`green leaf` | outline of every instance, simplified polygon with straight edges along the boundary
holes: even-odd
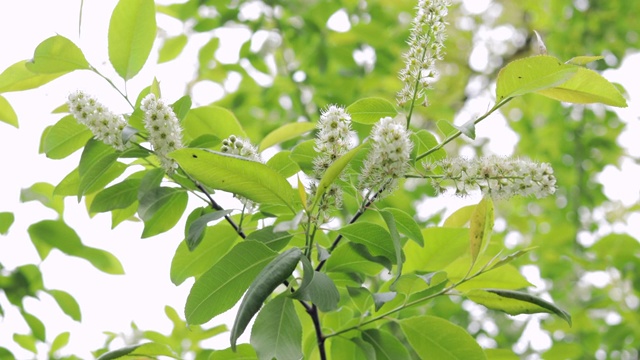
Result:
[[[486,356],[488,360],[518,360],[521,358],[515,354],[512,350],[508,349],[493,349],[485,348],[484,351]],[[548,359],[546,356],[543,358]],[[570,358],[576,358],[574,357],[567,357]],[[581,346],[577,344],[573,345]]]
[[[513,61],[500,70],[497,78],[496,93],[497,102],[499,103],[509,98],[520,96],[529,93],[537,92],[541,90],[551,88],[560,85],[568,80],[578,71],[579,67],[562,63],[561,61],[553,57],[544,55],[539,55]]]
[[[465,294],[469,299],[488,308],[505,312],[512,315],[540,313],[542,312],[555,314],[567,322],[571,327],[571,316],[565,311],[553,304],[535,296],[525,293],[515,291],[499,289],[473,289]]]
[[[56,35],[45,40],[38,45],[35,51],[33,59],[26,63],[27,69],[38,74],[50,74],[65,73],[81,69],[89,69],[91,68],[82,51],[70,40],[60,35]]]
[[[167,345],[152,342],[141,344],[128,346],[102,354],[97,360],[131,359],[133,360],[143,358],[157,358],[160,356],[166,356],[175,359],[180,359]]]
[[[341,228],[338,232],[350,241],[359,244],[365,245],[372,255],[377,256],[382,256],[389,260],[391,263],[396,264],[396,255],[393,242],[388,231],[381,226],[373,223],[357,222],[356,223],[347,225]]]
[[[37,201],[41,203],[45,206],[52,209],[62,216],[64,209],[64,201],[62,197],[54,195],[55,187],[51,184],[40,182],[32,185],[31,187],[21,190],[20,197],[21,202]]]
[[[256,276],[270,261],[276,257],[276,253],[263,244],[253,241],[245,241],[239,243],[226,254],[195,282],[187,299],[185,310],[186,319],[189,324],[203,324],[215,316],[231,308],[239,300]]]
[[[63,72],[52,74],[36,74],[27,69],[26,65],[27,61],[23,60],[12,65],[0,74],[0,93],[7,92],[28,90],[39,87],[67,73]]]
[[[253,281],[244,296],[241,303],[232,328],[230,337],[232,350],[235,348],[237,339],[244,331],[249,322],[258,311],[266,299],[275,289],[279,285],[291,275],[303,254],[299,248],[292,248],[276,256],[269,264],[265,266]]]
[[[538,247],[530,247],[525,249],[519,250],[509,255],[503,257],[494,263],[490,264],[489,265],[491,270],[498,268],[507,264],[525,254],[537,248]]]
[[[170,157],[174,158],[185,171],[203,184],[214,189],[219,189],[243,196],[259,204],[278,204],[287,206],[294,213],[299,201],[294,190],[285,178],[269,167],[261,163],[244,158],[205,150],[185,148],[170,153]]]
[[[257,241],[262,243],[266,245],[271,249],[275,251],[279,251],[285,247],[294,236],[287,232],[274,232],[274,226],[268,226],[253,232],[248,235],[246,239],[248,241]]]
[[[239,137],[246,138],[246,134],[236,117],[232,112],[222,107],[210,105],[191,109],[186,116],[182,124],[186,141],[190,141],[206,134],[214,135],[220,139],[224,139],[232,135]]]
[[[159,51],[158,64],[170,61],[178,57],[186,45],[188,39],[186,35],[182,34],[177,36],[166,39],[163,44]]]
[[[41,320],[34,315],[30,314],[23,310],[21,310],[21,314],[25,320],[31,331],[35,339],[41,342],[46,342],[46,334],[45,327]]]
[[[340,175],[344,169],[348,166],[351,161],[358,153],[362,149],[362,145],[359,145],[348,152],[333,162],[325,172],[322,178],[318,184],[316,193],[315,197],[313,201],[313,207],[315,207],[328,189]]]
[[[177,118],[181,121],[184,119],[190,110],[192,103],[191,97],[189,95],[185,95],[179,99],[173,104],[172,103],[172,108]]]
[[[0,121],[4,122],[17,128],[19,127],[17,115],[9,102],[2,96],[0,96]]]
[[[140,201],[138,212],[140,218],[144,221],[145,225],[142,235],[142,238],[150,237],[172,229],[182,216],[186,208],[188,201],[188,196],[185,190],[176,188],[160,187],[148,191]]]
[[[370,348],[364,349],[355,341],[361,339],[349,339],[337,336],[328,339],[330,342],[330,353],[333,359],[365,360],[375,359],[375,350]]]
[[[1,346],[0,347],[0,358],[8,360],[16,360],[15,356],[7,349]]]
[[[463,227],[469,222],[471,217],[474,212],[477,205],[469,205],[458,209],[445,220],[443,227],[449,227],[454,228],[459,227]]]
[[[204,238],[198,247],[194,250],[190,252],[186,242],[182,241],[178,247],[171,263],[171,268],[170,272],[171,280],[176,286],[181,284],[188,278],[192,276],[198,277],[213,266],[216,263],[235,245],[236,241],[239,237],[235,230],[225,223],[221,223],[208,227],[204,234]]]
[[[338,303],[340,299],[340,294],[335,284],[331,278],[324,273],[315,271],[310,281],[307,286],[299,288],[294,297],[304,300],[310,301],[318,307],[321,311],[326,312],[332,311],[338,308]]]
[[[374,303],[375,307],[375,311],[379,311],[382,306],[386,303],[391,301],[395,298],[397,294],[394,292],[382,292],[380,293],[373,293],[372,296]]]
[[[14,333],[13,336],[13,340],[24,349],[34,353],[35,354],[37,354],[36,341],[36,339],[31,335],[26,335]]]
[[[15,219],[14,213],[10,212],[0,212],[0,234],[5,236],[8,232]]]
[[[510,264],[506,264],[494,270],[486,272],[457,286],[456,289],[460,291],[465,291],[480,288],[520,289],[532,286],[518,270],[517,268]],[[446,268],[448,274],[451,281],[455,283],[462,279],[468,272],[469,263],[468,258],[461,258]]]
[[[392,214],[398,231],[406,236],[410,239],[414,240],[418,245],[422,246],[424,245],[424,241],[420,227],[415,220],[415,219],[405,212],[399,209],[390,207],[385,209],[381,211],[383,211]]]
[[[576,73],[565,82],[551,88],[538,90],[537,93],[556,100],[572,103],[582,104],[599,103],[617,107],[627,107],[626,101],[618,89],[610,82],[595,71],[582,67],[571,65],[577,69]]]
[[[286,178],[290,177],[297,173],[301,170],[297,163],[292,160],[290,156],[291,152],[287,150],[283,150],[278,152],[268,160],[266,164],[270,167],[275,170],[281,175]]]
[[[569,59],[571,60],[566,61],[567,64],[580,65],[585,65],[591,62],[599,60],[604,59],[604,56],[579,56]]]
[[[394,282],[400,277],[402,273],[403,259],[402,245],[398,231],[396,225],[396,221],[392,212],[384,210],[380,212],[389,230],[390,238],[393,244],[393,248],[395,253],[395,257],[397,268],[395,277]]]
[[[235,350],[230,348],[227,349],[214,351],[209,358],[209,360],[256,360],[258,359],[255,351],[251,345],[247,344],[239,344]]]
[[[365,124],[374,124],[384,117],[395,117],[397,114],[395,107],[392,103],[384,99],[371,97],[373,98],[366,98],[358,100],[346,108],[346,110],[351,116],[352,121],[355,122]]]
[[[273,359],[284,360],[297,360],[302,358],[302,326],[294,307],[293,300],[286,296],[278,296],[266,304],[258,314],[252,329],[250,341],[260,360],[269,360]]]
[[[318,154],[314,148],[315,144],[315,140],[308,140],[298,144],[292,149],[290,157],[293,161],[297,163],[301,170],[308,174],[312,174],[314,165],[313,164],[314,160]]]
[[[93,200],[90,207],[90,212],[95,213],[111,211],[117,209],[123,209],[128,207],[137,200],[138,190],[140,186],[141,180],[133,178],[135,179],[127,179],[121,182],[103,190],[98,193]]]
[[[54,299],[63,312],[74,320],[80,322],[81,320],[81,311],[79,305],[73,296],[66,292],[61,290],[46,290]]]
[[[43,134],[43,146],[42,150],[48,158],[55,159],[62,159],[70,155],[85,145],[93,136],[91,132],[85,125],[78,123],[73,115],[69,115],[64,117],[51,127],[49,131]]]
[[[409,360],[411,357],[404,344],[402,344],[398,338],[388,332],[375,329],[370,329],[363,331],[361,336],[363,340],[372,345],[375,350],[376,360],[400,360],[404,359]]]
[[[312,130],[317,126],[313,123],[307,122],[296,122],[294,123],[288,123],[274,130],[265,136],[259,145],[259,150],[262,151],[272,146],[288,140],[296,138],[303,134]]]
[[[473,140],[475,140],[476,135],[475,124],[475,118],[464,123],[463,125],[459,126],[452,124],[453,126],[454,127],[464,135]]]
[[[87,190],[97,183],[98,181],[116,162],[118,155],[112,147],[100,141],[94,140],[90,140],[86,145],[83,151],[78,168],[79,179],[78,194],[78,202],[84,193],[88,194]]]
[[[124,80],[128,80],[134,77],[143,67],[151,51],[157,31],[155,13],[155,5],[153,0],[120,0],[112,13],[109,25],[108,38],[108,47],[109,59],[116,71]]]
[[[90,247],[83,245],[76,232],[61,220],[44,220],[29,226],[28,232],[32,241],[36,247],[42,260],[44,260],[51,248],[56,248],[68,255],[82,258],[88,261],[99,270],[109,274],[124,274],[122,266],[117,258],[106,251]]]
[[[442,270],[458,258],[468,253],[469,249],[469,229],[465,228],[445,228],[434,227],[424,229],[422,232],[425,242],[424,248],[413,242],[407,242],[404,246],[404,253],[406,258],[404,264],[404,269],[405,273],[410,273],[416,271],[425,272]]]
[[[485,251],[490,239],[494,224],[494,214],[493,203],[490,197],[485,196],[475,208],[471,215],[469,236],[472,261],[472,265],[474,264],[478,257],[480,255]]]
[[[160,168],[155,168],[153,169],[147,170],[146,174],[142,178],[138,192],[138,199],[139,201],[146,196],[147,193],[160,187],[160,185],[164,177],[165,173],[164,169]]]
[[[362,273],[368,275],[374,275],[379,273],[382,268],[379,264],[372,262],[368,260],[358,253],[348,244],[343,244],[345,245],[338,246],[331,254],[326,263],[326,272]]]
[[[424,153],[429,150],[437,146],[439,143],[435,136],[427,130],[422,129],[415,133],[411,133],[411,139],[415,145],[412,151],[411,158],[414,159],[419,155]],[[444,149],[439,149],[424,159],[433,162],[446,158],[446,153]]]
[[[60,350],[68,344],[70,336],[70,332],[63,332],[59,334],[58,334],[51,344],[51,347],[49,351],[49,357],[52,358],[56,351]]]
[[[206,229],[209,222],[217,220],[222,218],[225,216],[230,214],[233,210],[221,210],[210,213],[205,214],[200,217],[191,223],[188,229],[187,236],[185,240],[190,251],[194,251],[200,243],[204,237],[204,233]]]
[[[430,316],[416,316],[399,321],[402,330],[410,344],[421,359],[457,360],[478,359],[487,359],[482,349],[472,337],[461,327],[441,318]]]

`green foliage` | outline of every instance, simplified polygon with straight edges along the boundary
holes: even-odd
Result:
[[[114,333],[93,355],[100,359],[154,358],[237,359],[510,359],[518,356],[592,358],[598,350],[610,356],[634,356],[640,343],[637,309],[627,299],[638,298],[639,242],[629,234],[611,233],[611,225],[625,220],[638,206],[622,208],[608,200],[596,176],[608,165],[617,165],[625,154],[617,142],[624,125],[607,106],[627,107],[620,88],[595,71],[620,59],[625,49],[639,47],[620,1],[590,2],[586,12],[569,0],[547,3],[503,2],[501,16],[489,19],[451,7],[446,52],[438,82],[416,89],[413,100],[428,96],[430,106],[397,106],[391,101],[401,84],[397,79],[408,28],[403,19],[414,12],[415,1],[370,1],[365,8],[354,2],[266,2],[258,17],[245,16],[242,6],[200,0],[157,6],[153,0],[119,0],[111,16],[108,31],[108,54],[111,65],[127,85],[122,89],[92,66],[78,46],[59,34],[39,43],[32,58],[12,65],[0,74],[0,93],[34,89],[75,70],[90,70],[108,82],[131,106],[122,138],[129,147],[121,152],[94,138],[90,130],[76,121],[65,104],[53,112],[65,115],[43,130],[39,151],[51,159],[66,159],[82,148],[78,166],[56,185],[39,182],[21,191],[21,202],[36,201],[55,211],[57,219],[36,221],[27,232],[42,262],[53,249],[84,259],[106,274],[123,274],[122,264],[111,253],[84,245],[77,234],[64,220],[64,196],[84,199],[89,214],[110,213],[113,227],[127,220],[143,221],[142,239],[167,232],[187,218],[170,266],[170,280],[177,286],[194,277],[184,310],[185,321],[171,307],[164,310],[174,328],[169,335],[132,326],[134,342],[113,350]],[[500,109],[520,138],[515,153],[552,164],[556,200],[517,198],[494,202],[488,195],[474,205],[462,206],[445,219],[443,210],[427,217],[422,211],[439,189],[439,179],[454,179],[436,163],[459,152],[459,135],[475,140],[465,148],[480,157],[487,152],[479,124]],[[148,93],[160,98],[164,86],[181,86],[149,79],[141,90],[128,82],[146,67],[158,33],[157,13],[182,23],[184,32],[159,43],[158,64],[180,57],[194,33],[205,33],[210,39],[199,48],[193,79],[184,79],[186,93],[171,105],[185,146],[169,154],[178,167],[168,168],[157,143],[141,105]],[[7,271],[0,266],[0,288],[28,325],[30,333],[13,335],[15,344],[37,355],[38,343],[48,341],[44,323],[25,309],[22,300],[47,292],[67,316],[80,322],[81,307],[69,292],[45,288],[38,266],[31,264]],[[347,105],[353,132],[346,154],[333,157],[319,180],[314,169],[322,140],[332,144],[347,139],[315,138],[320,109],[330,104]],[[502,25],[518,34],[528,34],[523,45],[509,40],[493,48],[483,71],[468,66],[476,30]],[[554,334],[552,347],[544,352],[531,348],[510,352],[524,330],[501,312],[511,315],[545,313],[555,315],[540,319],[543,331]],[[393,162],[372,164],[379,168],[408,164],[402,177],[384,179],[383,190],[358,188],[370,152],[389,147]],[[200,326],[238,304],[239,308],[230,335],[230,349],[204,350],[199,342],[227,331],[226,325],[203,330]],[[220,62],[221,27],[243,27],[252,37],[241,45],[237,61]],[[205,81],[222,85],[226,94],[216,102],[191,108],[194,86]],[[454,124],[454,118],[465,117],[477,94],[485,92],[495,79],[496,104],[462,124]],[[248,150],[254,140],[260,157],[225,153],[220,145],[233,135]],[[548,33],[547,50],[558,55],[529,55],[532,29]],[[380,135],[391,140],[370,139],[372,126],[389,116],[404,125]],[[0,120],[18,128],[18,117],[8,99],[0,96]],[[522,269],[537,269],[546,283],[532,295]],[[65,331],[52,340],[48,356],[54,359],[72,336]],[[339,32],[327,25],[338,11],[346,12],[350,29]],[[478,318],[459,302],[460,296],[493,310]],[[602,289],[586,284],[589,273],[607,273],[611,279]],[[400,131],[407,131],[413,147],[406,160],[398,143]],[[0,234],[6,235],[14,220],[13,212],[0,212]],[[480,171],[487,183],[502,181],[499,168]],[[488,319],[500,329],[492,334],[470,325]],[[236,343],[255,315],[249,345]],[[459,189],[469,185],[465,167],[454,185]],[[498,349],[482,349],[476,340],[483,336]],[[624,320],[608,324],[602,313],[614,313]],[[223,192],[234,195],[234,202],[217,203]],[[586,233],[595,238],[593,246],[577,240]],[[10,351],[0,347],[0,358],[14,358]],[[239,77],[237,90],[224,85]]]

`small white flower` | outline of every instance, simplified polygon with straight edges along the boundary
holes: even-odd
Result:
[[[124,144],[122,138],[122,132],[127,124],[123,117],[112,112],[93,97],[80,90],[70,94],[67,103],[70,111],[79,122],[87,126],[94,135],[95,138],[111,146],[117,150],[122,151],[128,146]]]
[[[263,162],[258,152],[256,147],[247,139],[239,138],[232,134],[230,137],[222,141],[221,152],[232,154],[251,159],[258,162]]]
[[[434,178],[434,186],[440,192],[444,192],[443,182],[453,182],[457,195],[464,196],[472,189],[479,188],[483,194],[487,194],[497,198],[508,198],[514,196],[528,196],[533,195],[540,198],[554,194],[556,181],[550,164],[546,163],[541,164],[526,160],[503,158],[495,156],[469,160],[464,158],[443,159],[435,164],[442,168],[442,176]]]
[[[409,162],[411,150],[413,145],[410,139],[410,133],[406,128],[405,123],[398,118],[384,117],[374,127],[370,136],[371,148],[363,166],[359,179],[358,189],[362,191],[369,190],[373,192],[390,193],[397,186],[397,179],[405,175],[409,167]]]
[[[163,168],[169,173],[173,172],[178,168],[178,164],[174,160],[167,157],[167,154],[178,149],[183,148],[182,139],[182,129],[178,119],[170,106],[165,103],[162,99],[157,99],[154,94],[149,94],[141,101],[141,108],[144,112],[144,122],[146,130],[149,132],[149,141],[156,155],[159,159]]]

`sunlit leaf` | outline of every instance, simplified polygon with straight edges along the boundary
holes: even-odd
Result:
[[[444,222],[443,227],[453,227],[451,228],[459,227],[463,227],[471,220],[471,216],[474,212],[477,205],[473,204],[475,205],[470,205],[462,207],[457,210],[448,217]]]
[[[207,134],[214,135],[220,139],[228,138],[231,134],[239,137],[246,138],[246,134],[235,115],[230,111],[222,107],[210,105],[194,108],[190,110],[184,119],[183,123],[185,140],[189,141],[203,135]]]
[[[56,352],[64,347],[68,344],[70,336],[70,332],[63,332],[59,334],[58,334],[51,344],[51,347],[49,351],[49,355],[50,357]]]
[[[6,92],[27,90],[39,87],[67,73],[68,72],[63,72],[52,74],[37,74],[27,69],[26,65],[27,61],[23,60],[12,65],[6,69],[0,75],[0,93]]]
[[[540,313],[542,312],[555,314],[567,322],[571,327],[571,316],[565,311],[555,305],[540,298],[529,294],[515,291],[499,289],[475,289],[465,293],[468,298],[477,303],[485,306],[491,309],[502,311],[512,315]]]
[[[393,215],[398,231],[409,238],[414,241],[421,246],[425,245],[420,226],[417,223],[415,219],[405,212],[399,209],[390,207],[383,210],[384,211],[390,213]]]
[[[10,212],[0,212],[0,235],[6,235],[8,232],[15,219],[14,214]]]
[[[90,212],[94,213],[111,211],[117,209],[123,209],[128,207],[137,200],[138,191],[141,181],[140,179],[127,179],[123,181],[99,192],[91,203]]]
[[[322,178],[318,184],[316,194],[313,201],[313,206],[316,206],[329,188],[340,175],[344,169],[348,166],[350,162],[362,149],[362,145],[361,145],[351,150],[333,162],[325,172]]]
[[[31,331],[31,332],[35,339],[41,342],[46,342],[46,330],[43,322],[35,316],[26,312],[22,309],[21,314]]]
[[[472,264],[477,260],[478,256],[482,254],[488,245],[494,225],[494,214],[493,203],[490,197],[484,197],[472,212],[470,220],[470,229],[469,233]]]
[[[149,342],[142,344],[128,346],[102,354],[97,360],[131,359],[131,360],[143,358],[157,358],[160,356],[164,356],[176,359],[180,359],[167,345],[158,343]]]
[[[209,360],[257,360],[258,358],[255,351],[251,345],[247,344],[239,344],[234,351],[230,348],[222,350],[216,350],[210,355]]]
[[[0,122],[4,122],[17,128],[19,127],[17,115],[9,102],[2,96],[0,96]]]
[[[396,116],[397,112],[394,105],[387,100],[380,98],[365,98],[359,100],[348,106],[346,110],[351,116],[351,120],[354,122],[366,124],[374,124],[384,117],[392,117]]]
[[[433,316],[417,316],[398,321],[400,326],[409,343],[421,359],[458,360],[476,359],[481,360],[486,358],[485,354],[474,338],[461,327],[441,318]]]
[[[278,296],[266,304],[260,311],[257,316],[251,332],[251,344],[257,353],[259,359],[264,360],[278,359],[279,360],[297,360],[302,358],[302,327],[291,298],[284,296]]]
[[[61,290],[46,290],[54,299],[63,312],[74,320],[79,322],[81,319],[81,310],[79,305],[73,296],[66,292]]]
[[[567,64],[580,65],[585,65],[592,62],[599,60],[604,59],[604,56],[579,56],[569,59],[571,60],[566,61]]]
[[[415,271],[427,272],[441,270],[463,255],[468,254],[469,250],[469,229],[465,228],[445,228],[433,227],[422,230],[424,241],[424,248],[413,242],[406,242],[403,249],[405,254],[404,271],[408,273]]]
[[[123,79],[128,80],[134,77],[143,67],[151,51],[156,34],[156,20],[155,5],[153,0],[119,0],[111,16],[108,34],[108,47],[109,59],[115,70]]]
[[[86,193],[90,193],[86,191],[97,183],[100,178],[108,171],[110,167],[116,163],[118,156],[114,148],[100,141],[94,140],[90,140],[86,145],[83,151],[78,168],[79,181],[78,190],[78,200]]]
[[[33,59],[26,63],[27,69],[35,73],[42,74],[54,74],[82,69],[90,69],[90,66],[81,50],[70,40],[60,35],[56,35],[45,40],[38,45],[35,51]]]
[[[55,188],[52,184],[42,183],[34,183],[31,187],[21,190],[20,197],[20,202],[37,201],[41,203],[41,204],[54,210],[61,216],[64,211],[64,203],[63,198],[54,194]]]
[[[93,135],[89,129],[84,125],[79,123],[72,114],[64,117],[51,127],[49,131],[43,134],[43,151],[49,159],[60,159],[65,158],[84,146]]]
[[[262,151],[272,146],[288,140],[290,140],[300,136],[305,133],[312,130],[317,126],[313,123],[307,122],[296,122],[286,124],[274,130],[265,136],[259,145],[259,150]]]
[[[145,227],[142,234],[142,238],[153,236],[169,230],[179,221],[186,208],[188,201],[188,196],[185,190],[175,188],[163,187],[159,187],[146,192],[144,196],[140,201],[138,213],[145,224]]]
[[[160,49],[158,59],[158,63],[168,62],[178,57],[186,45],[188,40],[187,36],[181,33],[180,35],[166,39]]]
[[[32,335],[26,335],[15,333],[13,335],[13,340],[24,349],[29,351],[37,355],[36,340]]]
[[[411,357],[404,344],[395,336],[388,332],[376,329],[369,329],[362,332],[362,339],[374,347],[376,356],[376,360],[400,360],[404,359],[409,360]]]
[[[617,88],[610,82],[595,71],[580,66],[576,66],[577,72],[568,80],[551,88],[540,90],[536,93],[561,101],[580,104],[600,103],[612,106],[621,107],[627,107],[626,101]]]
[[[203,184],[214,189],[219,189],[243,196],[260,204],[276,204],[285,205],[295,213],[295,209],[299,203],[296,193],[286,179],[269,167],[261,163],[240,157],[198,149],[183,148],[174,152],[169,155],[178,162],[181,168]]]

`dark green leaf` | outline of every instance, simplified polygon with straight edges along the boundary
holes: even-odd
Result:
[[[385,209],[381,211],[387,212],[393,215],[398,232],[402,233],[410,239],[414,240],[418,244],[423,247],[424,241],[420,227],[417,223],[415,219],[405,212],[399,209],[390,207]]]
[[[140,179],[128,179],[103,190],[98,193],[93,200],[90,207],[90,212],[94,213],[111,211],[117,209],[123,209],[128,207],[136,201],[141,181]]]
[[[370,329],[362,332],[362,339],[374,347],[376,356],[376,360],[402,360],[404,359],[409,360],[411,357],[404,344],[403,345],[397,337],[387,332],[376,329]]]
[[[153,0],[120,0],[112,13],[109,25],[108,40],[109,59],[116,71],[124,80],[128,80],[134,77],[143,67],[151,51],[156,34],[155,4]]]
[[[278,359],[279,360],[297,360],[303,357],[301,345],[302,341],[302,327],[291,298],[284,296],[278,296],[266,304],[260,311],[257,316],[251,332],[251,344],[257,353],[259,359],[264,360]]]
[[[289,242],[292,238],[294,236],[287,232],[274,232],[274,226],[269,226],[256,231],[251,233],[247,236],[246,240],[258,241],[266,245],[271,249],[275,251],[278,251],[284,248]]]
[[[352,242],[366,246],[366,247],[373,256],[382,256],[387,259],[393,264],[396,264],[396,255],[393,242],[388,231],[382,227],[376,224],[361,222],[347,225],[339,229],[339,233]]]
[[[264,268],[253,281],[242,300],[233,326],[231,332],[231,347],[235,348],[237,339],[244,331],[249,322],[258,311],[264,302],[274,289],[290,276],[303,255],[299,248],[292,248],[279,255]]]
[[[276,257],[276,253],[261,243],[253,241],[245,241],[239,243],[225,255],[197,280],[194,284],[187,299],[185,310],[186,319],[189,324],[203,324],[215,316],[231,308],[240,298],[261,270]]]
[[[396,221],[392,212],[384,210],[380,212],[389,230],[390,240],[392,241],[395,254],[395,258],[397,267],[395,281],[401,276],[402,272],[402,268],[404,256],[402,250],[402,245],[398,231],[396,227]]]
[[[190,251],[194,251],[194,250],[200,243],[204,237],[204,232],[209,222],[217,220],[222,218],[225,216],[230,214],[233,210],[221,210],[210,213],[205,214],[200,217],[191,223],[188,229],[188,233],[185,240]]]
[[[166,172],[161,168],[155,168],[148,171],[143,177],[141,181],[140,186],[138,193],[138,198],[139,202],[149,191],[159,188]]]

